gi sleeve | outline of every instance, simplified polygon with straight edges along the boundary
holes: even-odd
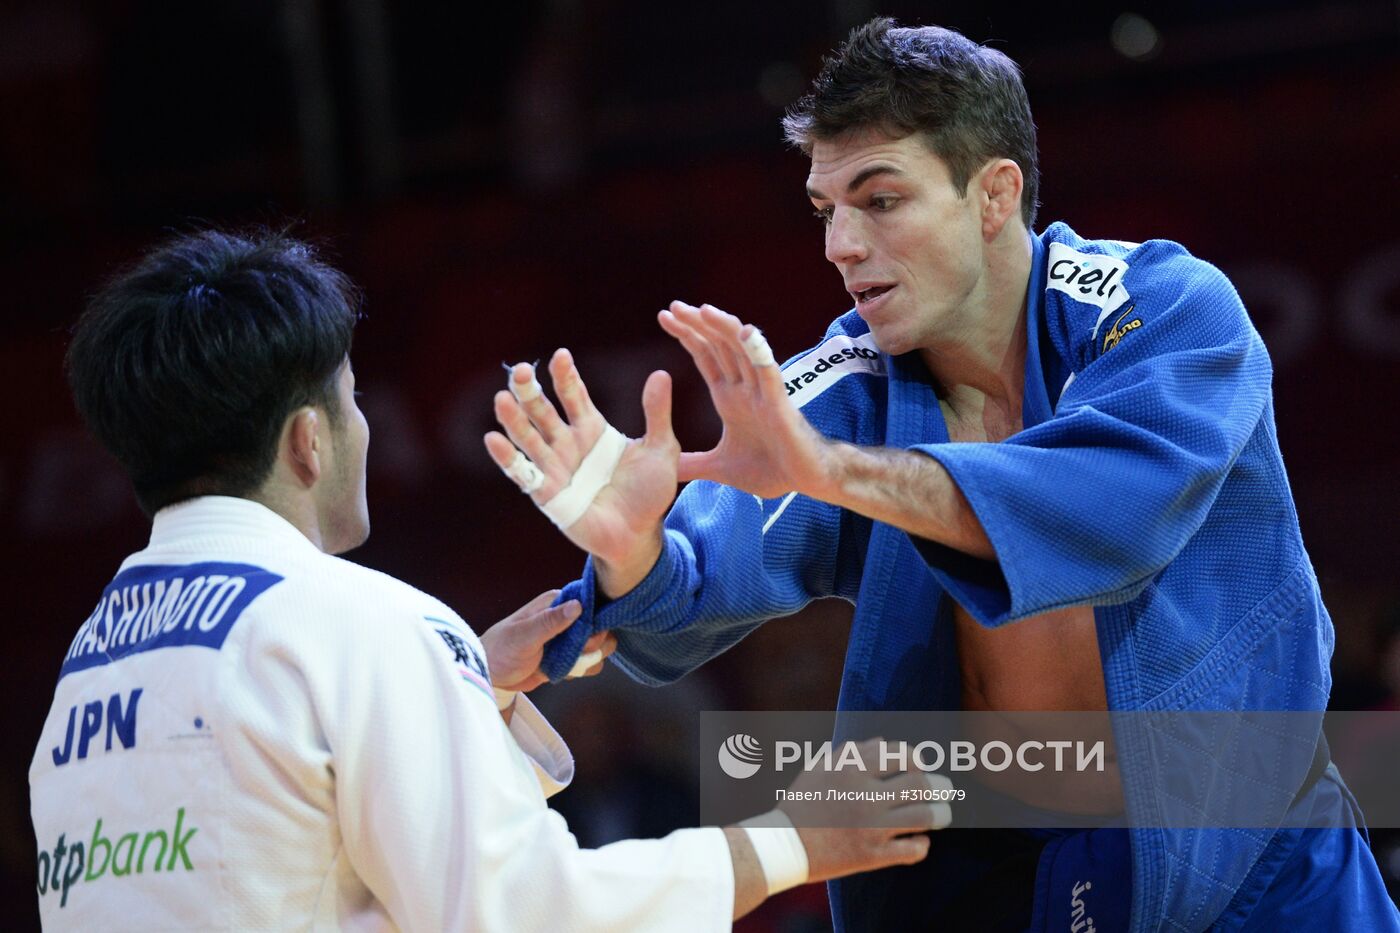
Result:
[[[268,688],[282,680],[280,692],[309,691],[334,773],[334,815],[348,862],[399,928],[408,931],[488,931],[619,930],[730,929],[733,899],[732,865],[723,832],[718,828],[680,830],[663,839],[630,841],[591,850],[580,848],[561,817],[547,806],[534,769],[499,715],[488,685],[462,663],[427,622],[378,618],[371,622],[341,622],[338,645],[319,639],[303,651],[258,653],[252,660],[254,679]],[[527,703],[522,730],[535,731]]]
[[[842,571],[860,560],[850,553],[854,534],[842,534],[843,517],[839,509],[798,495],[765,500],[713,482],[689,483],[666,520],[662,554],[646,578],[623,598],[606,603],[598,591],[593,563],[589,558],[582,579],[566,586],[558,599],[579,599],[584,609],[579,622],[548,645],[543,669],[552,679],[566,674],[584,640],[594,631],[613,630],[619,641],[613,660],[633,678],[653,686],[673,681],[731,647],[767,620],[795,613],[816,598],[833,595],[854,599],[859,575]]]
[[[574,774],[574,761],[564,741],[524,693],[516,696],[514,711],[510,723],[510,732],[517,745],[529,760],[544,795],[547,799],[565,788],[572,782]]]
[[[1175,557],[1203,522],[1225,479],[1267,408],[1272,372],[1266,352],[1231,284],[1219,271],[1169,243],[1131,261],[1151,266],[1151,275],[1132,284],[1133,304],[1105,320],[1091,338],[1087,325],[1077,337],[1079,365],[1052,418],[998,443],[954,443],[913,447],[942,463],[962,491],[997,552],[996,564],[977,560],[927,540],[913,539],[942,585],[984,625],[997,625],[1074,604],[1109,604],[1130,600]]]

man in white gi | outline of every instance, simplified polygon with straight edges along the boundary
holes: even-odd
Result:
[[[92,429],[129,472],[142,507],[155,517],[149,546],[125,560],[71,643],[30,772],[41,913],[47,927],[160,929],[665,930],[722,928],[784,886],[922,859],[929,839],[917,833],[947,822],[946,807],[901,806],[884,830],[684,829],[662,838],[582,850],[544,798],[569,782],[573,766],[566,747],[522,693],[545,681],[539,667],[543,643],[577,618],[580,606],[543,594],[479,638],[443,603],[391,577],[332,556],[363,543],[369,528],[364,479],[369,429],[356,403],[348,352],[357,315],[355,289],[302,244],[282,236],[207,232],[174,240],[110,284],[92,303],[75,332],[67,367],[77,406]],[[615,642],[605,633],[591,638],[576,673],[595,673]],[[919,776],[871,775],[864,786],[895,790]]]

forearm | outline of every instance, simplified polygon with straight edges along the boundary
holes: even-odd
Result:
[[[806,494],[978,558],[996,560],[996,553],[983,527],[950,474],[938,461],[922,454],[891,448],[863,447],[841,442],[827,442],[823,448],[823,467]]]

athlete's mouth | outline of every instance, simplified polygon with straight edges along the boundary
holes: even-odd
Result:
[[[853,291],[851,293],[858,305],[866,304],[878,298],[893,289],[895,285],[879,285]]]

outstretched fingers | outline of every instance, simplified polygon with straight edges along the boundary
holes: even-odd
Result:
[[[490,431],[484,437],[485,446],[490,457],[502,470],[509,470],[515,458],[519,451],[504,435],[496,431]]]
[[[715,386],[723,385],[729,379],[720,363],[718,355],[698,326],[698,310],[680,301],[673,301],[669,307],[659,313],[658,320],[663,329],[677,340],[689,354],[708,385]]]
[[[708,328],[709,339],[730,356],[742,374],[744,384],[763,392],[772,392],[782,385],[781,370],[762,332],[756,326],[742,322],[739,318],[710,305],[704,305],[700,310],[702,320]]]
[[[725,370],[730,376],[732,382],[752,385],[754,381],[754,365],[743,344],[742,332],[746,326],[738,318],[706,303],[699,308],[696,317],[697,326],[711,345]]]
[[[678,304],[681,319],[691,326],[707,344],[716,363],[728,383],[737,383],[743,381],[745,368],[733,352],[729,336],[725,331],[724,321],[713,316],[718,311],[708,304],[696,307],[679,302],[672,304],[674,310]]]
[[[519,363],[511,367],[508,379],[508,386],[512,395],[520,405],[529,419],[547,443],[554,445],[561,439],[568,437],[568,428],[560,417],[554,406],[543,392],[537,379],[534,366],[527,363]]]
[[[561,347],[552,357],[549,363],[549,370],[553,386],[558,396],[570,423],[576,428],[588,420],[603,418],[594,405],[570,352]]]
[[[547,498],[557,490],[557,486],[504,435],[499,432],[491,431],[484,436],[484,443],[490,457],[505,474],[523,492],[531,495],[538,501],[542,501],[541,496],[535,495],[543,490],[543,497]]]
[[[676,443],[672,422],[672,382],[669,374],[661,369],[650,374],[644,386],[642,400],[646,424],[644,442],[649,445],[666,445]]]
[[[509,440],[543,471],[546,475],[557,474],[563,469],[557,456],[547,441],[530,420],[521,404],[508,391],[499,391],[494,398],[494,410],[498,423],[504,428]]]

